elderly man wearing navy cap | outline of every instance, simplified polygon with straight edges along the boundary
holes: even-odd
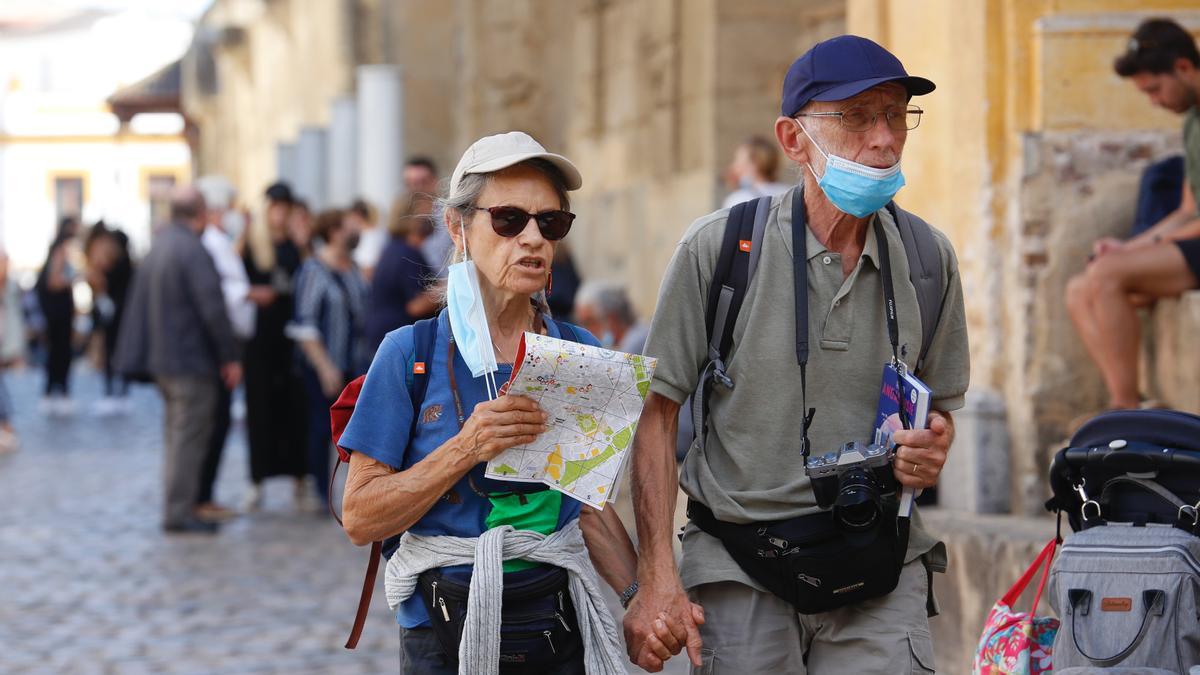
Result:
[[[685,647],[698,673],[731,666],[748,673],[913,673],[934,671],[928,617],[935,611],[930,581],[946,564],[944,546],[924,530],[915,509],[906,517],[907,492],[936,486],[954,434],[950,411],[961,407],[969,378],[967,336],[957,260],[948,238],[891,201],[905,183],[900,164],[905,144],[923,112],[910,101],[935,89],[932,81],[909,75],[896,57],[869,39],[846,35],[818,44],[796,61],[786,75],[775,134],[782,151],[797,167],[799,184],[781,196],[752,201],[700,218],[685,232],[665,276],[645,353],[659,359],[635,441],[633,487],[640,548],[638,584],[624,621],[631,660],[653,672]],[[932,390],[928,429],[894,431],[896,453],[890,464],[846,448],[839,463],[821,461],[850,442],[872,442],[877,404],[898,385],[892,359],[906,363]],[[694,391],[697,436],[677,479],[689,498],[682,561],[677,569],[671,542],[677,480],[672,452],[678,409]]]

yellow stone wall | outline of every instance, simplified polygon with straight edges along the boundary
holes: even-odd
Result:
[[[1131,223],[1138,176],[1147,161],[1179,150],[1180,117],[1152,107],[1144,96],[1112,71],[1113,58],[1123,51],[1132,28],[1146,16],[1169,15],[1195,30],[1200,29],[1196,2],[1183,0],[847,0],[847,30],[876,39],[897,54],[911,72],[931,77],[939,89],[918,101],[927,112],[921,127],[910,135],[903,162],[908,183],[897,199],[951,235],[960,258],[971,335],[973,387],[999,390],[1006,400],[1011,439],[1014,509],[1034,512],[1045,490],[1041,479],[1051,447],[1066,434],[1068,419],[1103,405],[1103,387],[1074,336],[1061,296],[1067,278],[1082,269],[1089,242],[1102,235],[1124,233]]]

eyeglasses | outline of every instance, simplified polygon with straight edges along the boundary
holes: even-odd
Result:
[[[567,235],[576,216],[572,213],[564,210],[552,210],[531,214],[519,208],[511,206],[495,206],[491,207],[473,207],[477,210],[486,211],[490,214],[493,229],[498,235],[508,238],[515,237],[523,231],[531,218],[536,220],[540,233],[546,240],[553,241],[560,240]]]
[[[879,116],[884,116],[887,122],[888,127],[895,131],[912,130],[918,127],[923,113],[922,109],[916,106],[909,106],[903,111],[879,111],[872,113],[856,108],[844,111],[797,113],[794,117],[835,117],[839,119],[842,128],[852,132],[864,132],[873,128]]]

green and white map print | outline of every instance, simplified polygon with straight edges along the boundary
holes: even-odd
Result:
[[[637,424],[656,364],[656,359],[599,348],[526,332],[520,359],[508,389],[509,395],[523,395],[534,399],[549,416],[548,431],[531,444],[506,450],[488,463],[485,474],[491,478],[530,482],[540,482],[597,508],[602,508],[610,496],[632,443]]]

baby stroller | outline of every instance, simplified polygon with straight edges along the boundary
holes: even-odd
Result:
[[[1047,504],[1047,509],[1067,516],[1071,529],[1077,532],[1109,521],[1145,525],[1149,523],[1171,524],[1194,535],[1199,535],[1197,505],[1200,500],[1200,416],[1172,410],[1122,410],[1101,414],[1083,425],[1073,437],[1069,446],[1055,454],[1050,470],[1050,481],[1054,496]]]
[[[1200,663],[1200,416],[1165,409],[1105,412],[1089,421],[1072,438],[1069,446],[1056,454],[1049,473],[1053,495],[1046,508],[1067,518],[1074,533],[1067,538],[1051,574],[1050,599],[1062,622],[1052,654],[1056,674],[1094,672],[1096,668],[1136,668],[1139,673],[1183,673]]]

